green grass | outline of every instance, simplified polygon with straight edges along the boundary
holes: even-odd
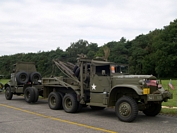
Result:
[[[162,108],[161,113],[164,114],[175,116],[177,116],[177,109],[174,109]]]
[[[173,91],[170,87],[168,87],[169,80],[162,80],[162,85],[164,89],[169,90],[172,94],[173,92],[173,99],[169,99],[168,102],[163,102],[162,105],[165,106],[173,107],[177,107],[177,80],[172,80],[172,83],[175,88]]]
[[[169,99],[167,102],[163,102],[162,105],[162,106],[166,106],[170,108],[162,108],[161,113],[166,114],[174,115],[177,116],[177,109],[175,108],[176,109],[172,108],[169,107],[177,107],[177,80],[173,80],[173,78],[171,81],[175,89],[173,91],[168,85],[170,80],[162,80],[162,84],[163,88],[170,91],[173,95],[173,99]]]
[[[10,79],[0,79],[0,83],[4,84],[3,85],[7,83],[9,80]]]

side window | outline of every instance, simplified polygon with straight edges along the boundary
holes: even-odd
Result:
[[[96,74],[99,76],[109,76],[110,74],[110,65],[106,65],[104,66],[96,66]]]

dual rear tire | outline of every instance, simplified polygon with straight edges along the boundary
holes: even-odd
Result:
[[[63,108],[62,105],[62,100],[63,96],[62,93],[56,92],[51,92],[48,97],[48,104],[50,108],[50,109],[55,110],[62,109]]]
[[[38,90],[34,87],[27,87],[24,92],[24,97],[26,102],[29,103],[36,103],[38,100],[39,94]]]
[[[80,110],[80,105],[78,101],[77,100],[76,95],[71,93],[72,94],[67,94],[63,95],[62,93],[58,92],[51,92],[48,97],[48,104],[50,108],[51,109],[56,110],[60,109],[64,109],[65,112],[70,113],[74,113]]]

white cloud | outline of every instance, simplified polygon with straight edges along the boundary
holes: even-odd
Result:
[[[152,31],[156,28],[160,29],[164,26],[168,24],[175,19],[177,10],[176,8],[177,2],[174,0],[169,1],[163,0],[158,0],[154,1],[150,0],[112,0],[108,1],[104,0],[91,0],[87,1],[81,0],[37,0],[33,1],[27,0],[21,0],[15,1],[12,0],[0,1],[0,17],[1,15],[0,24],[0,55],[8,55],[18,53],[24,53],[42,51],[49,51],[58,47],[64,50],[69,47],[71,42],[75,42],[80,39],[84,39],[90,42],[94,42],[100,45],[104,45],[103,44],[113,40],[118,41],[122,36],[129,40],[133,39],[140,34],[146,34],[150,31]]]

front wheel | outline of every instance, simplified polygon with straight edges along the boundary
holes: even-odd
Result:
[[[137,116],[138,112],[138,108],[137,104],[134,99],[131,99],[133,98],[126,96],[125,96],[121,97],[121,98],[117,100],[115,107],[115,111],[117,116],[119,120],[126,122],[130,122],[134,121]]]
[[[155,116],[160,113],[161,109],[161,104],[155,103],[151,103],[149,107],[150,108],[148,108],[144,110],[143,111],[144,114],[148,116]]]
[[[5,90],[5,96],[6,100],[11,100],[13,96],[13,93],[11,91],[11,87],[9,86],[7,86]]]

